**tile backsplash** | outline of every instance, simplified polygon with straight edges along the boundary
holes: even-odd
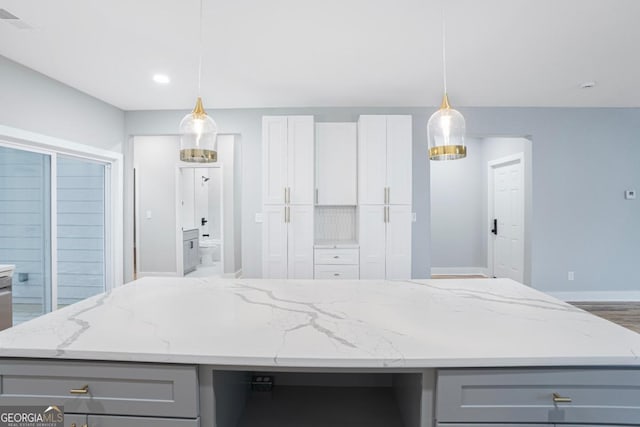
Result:
[[[356,206],[316,206],[315,211],[315,241],[357,241],[356,224]]]

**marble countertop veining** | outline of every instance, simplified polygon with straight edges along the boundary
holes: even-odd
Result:
[[[508,279],[422,280],[398,281],[323,281],[239,279],[155,278],[142,279],[9,329],[0,333],[0,357],[84,359],[269,367],[340,368],[401,368],[519,366],[640,366],[640,335]]]

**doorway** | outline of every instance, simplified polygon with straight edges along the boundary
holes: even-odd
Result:
[[[526,284],[531,284],[531,242],[532,180],[532,139],[523,137],[467,137],[466,141],[468,153],[466,158],[454,161],[430,162],[431,238],[431,275],[435,276],[494,277],[493,235],[492,231],[494,215],[489,190],[489,163],[496,165],[503,159],[521,155],[523,168],[521,172],[523,207],[522,237],[520,240],[523,245],[521,275],[516,280]]]

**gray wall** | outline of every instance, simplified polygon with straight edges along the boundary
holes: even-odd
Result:
[[[104,149],[121,152],[124,135],[124,111],[10,60],[0,55],[0,124]]]
[[[175,199],[176,154],[179,150],[179,139],[171,136],[142,137],[135,137],[134,152],[134,165],[136,172],[136,186],[138,217],[138,260],[137,271],[140,276],[161,274],[176,275],[176,208]],[[147,218],[147,212],[151,212],[151,218]]]
[[[534,287],[548,291],[576,291],[639,290],[640,284],[635,277],[635,264],[640,257],[640,201],[625,201],[622,194],[626,188],[640,188],[640,169],[637,165],[640,154],[640,109],[510,108],[466,108],[461,110],[467,121],[467,134],[482,136],[530,136],[533,141],[533,211],[531,224],[532,260],[531,282]],[[429,176],[430,172],[426,146],[426,121],[435,108],[318,108],[314,109],[249,109],[208,111],[219,124],[221,133],[238,133],[242,135],[243,187],[242,202],[243,270],[245,277],[260,277],[261,247],[254,242],[261,237],[260,224],[254,223],[254,214],[261,211],[261,116],[267,114],[314,114],[317,121],[356,121],[359,114],[413,114],[414,123],[413,166],[413,201],[417,219],[413,227],[413,277],[428,277],[431,265],[430,251]],[[187,111],[139,111],[126,113],[126,131],[128,135],[175,134],[178,123]],[[605,146],[613,147],[617,155],[601,155]],[[575,271],[576,279],[572,282],[567,281],[568,270]]]

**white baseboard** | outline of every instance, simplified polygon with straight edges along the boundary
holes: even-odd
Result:
[[[483,267],[431,267],[431,275],[479,275],[488,276],[488,269]]]
[[[137,278],[150,277],[176,277],[179,275],[175,272],[138,272],[137,274]]]
[[[552,296],[563,301],[582,302],[611,302],[615,301],[619,302],[632,301],[640,301],[640,291],[576,291],[572,292],[545,292]]]
[[[240,278],[242,275],[242,269],[239,269],[239,270],[233,273],[226,273],[221,276],[224,278]]]

